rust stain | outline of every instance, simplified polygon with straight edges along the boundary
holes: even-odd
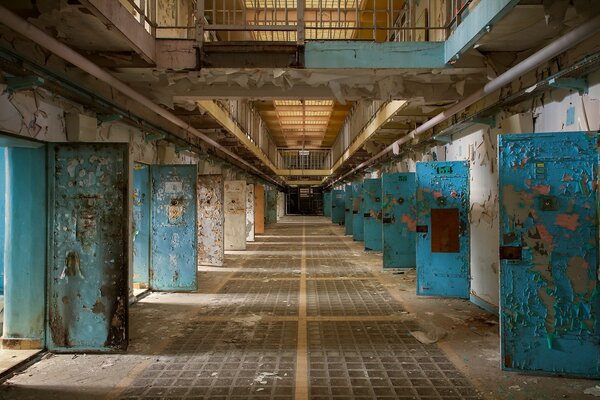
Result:
[[[106,310],[104,305],[99,298],[98,298],[92,308],[92,312],[96,314],[101,314],[105,312],[105,310]]]
[[[576,230],[579,224],[579,215],[577,214],[559,214],[556,218],[555,224],[558,226],[574,231]]]

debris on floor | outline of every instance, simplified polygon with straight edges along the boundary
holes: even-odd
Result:
[[[593,387],[584,390],[584,394],[593,396],[598,397],[600,397],[600,384],[598,384]]]

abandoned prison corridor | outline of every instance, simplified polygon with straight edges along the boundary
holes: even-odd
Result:
[[[127,354],[99,355],[47,354],[39,361],[0,386],[0,399],[248,399],[410,399],[551,398],[561,393],[576,399],[590,381],[523,376],[499,371],[497,320],[466,301],[441,299],[417,299],[414,295],[414,274],[380,273],[381,255],[364,252],[360,243],[343,236],[343,229],[320,217],[284,217],[278,224],[272,225],[244,251],[227,252],[225,267],[202,267],[199,272],[200,292],[191,294],[173,293],[151,293],[130,308],[130,345]],[[442,339],[436,343],[422,344],[410,334],[420,330]]]

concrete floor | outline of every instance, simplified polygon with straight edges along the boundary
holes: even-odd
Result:
[[[501,372],[497,318],[465,301],[415,297],[413,272],[399,275],[381,271],[381,255],[362,252],[362,244],[343,236],[343,229],[320,217],[288,217],[271,227],[244,251],[228,252],[225,267],[204,267],[199,273],[200,289],[198,294],[152,293],[130,308],[130,347],[127,355],[50,355],[0,386],[0,399],[292,399],[561,399],[594,399],[582,393],[597,381],[541,377]],[[410,334],[421,330],[430,338],[439,338],[436,343],[422,344]]]

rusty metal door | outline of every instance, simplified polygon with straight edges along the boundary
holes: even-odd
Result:
[[[128,341],[128,168],[128,144],[55,144],[48,147],[49,213],[49,258],[47,298],[47,348],[54,352],[104,352],[125,351]]]
[[[353,225],[352,202],[352,185],[346,185],[345,190],[344,204],[345,204],[344,212],[345,218],[344,222],[345,228],[345,235],[353,235]]]
[[[572,132],[551,133],[502,135],[499,140],[500,228],[500,247],[501,271],[500,278],[502,367],[507,370],[532,371],[600,378],[600,291],[598,259],[598,197],[597,193],[598,137],[596,133]]]
[[[466,298],[470,297],[470,273],[469,176],[469,161],[451,161],[449,162],[425,162],[417,163],[416,174],[417,196],[417,236],[416,240],[417,274],[417,295]]]
[[[150,279],[151,289],[159,291],[195,291],[197,287],[197,190],[197,165],[152,165],[152,257]]]
[[[355,241],[364,241],[364,228],[363,203],[363,183],[353,183],[352,186],[352,210],[353,218],[352,222],[353,226],[352,234]]]
[[[382,175],[383,199],[382,207],[383,221],[383,268],[414,268],[416,264],[416,245],[415,241],[416,221],[416,196],[415,173],[387,173]]]
[[[199,175],[197,183],[197,210],[198,216],[197,220],[198,244],[198,265],[203,265],[222,266],[224,262],[224,204],[223,200],[224,192],[224,183],[222,175]]]
[[[365,250],[379,251],[383,251],[382,217],[381,202],[382,192],[381,179],[365,179],[363,183],[363,206],[364,228],[364,238]]]

